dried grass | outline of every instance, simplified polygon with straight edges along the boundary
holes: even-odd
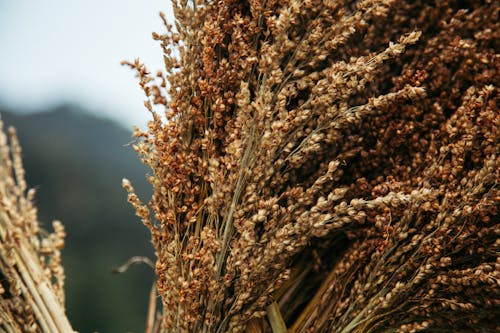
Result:
[[[156,255],[157,290],[163,306],[155,316],[156,291],[152,289],[147,332],[450,332],[490,332],[499,331],[500,303],[500,228],[498,214],[500,199],[500,119],[498,109],[500,6],[493,1],[406,1],[380,0],[340,1],[220,1],[216,3],[208,1],[175,1],[175,29],[165,21],[166,33],[152,35],[162,44],[166,70],[153,76],[141,62],[125,63],[137,71],[152,119],[145,131],[135,128],[135,149],[152,171],[148,178],[155,192],[148,204],[141,203],[129,181],[123,182],[128,198],[151,235]],[[59,252],[62,229],[55,225],[57,237],[38,243],[38,229],[30,195],[26,196],[17,145],[14,139],[13,162],[3,141],[1,253],[2,309],[6,309],[0,325],[14,325],[18,332],[35,323],[35,331],[51,326],[38,302],[29,298],[33,292],[18,261],[8,261],[19,240],[34,253],[39,267],[45,267],[40,255],[50,254],[46,287],[61,298],[48,304],[62,306]],[[14,287],[25,280],[29,290]],[[15,324],[3,318],[17,318]]]
[[[15,333],[35,332],[68,333],[73,331],[65,315],[63,286],[64,282],[64,273],[61,263],[60,251],[64,245],[64,239],[65,233],[62,225],[58,220],[53,222],[54,233],[48,234],[41,230],[38,222],[36,209],[33,204],[34,190],[27,190],[21,158],[21,149],[13,128],[9,129],[10,145],[3,131],[3,124],[0,119],[0,332]]]
[[[223,1],[174,2],[175,29],[165,21],[167,32],[153,35],[164,47],[165,71],[152,76],[141,62],[125,63],[136,69],[153,118],[145,132],[137,129],[135,149],[151,170],[149,180],[155,192],[148,206],[139,201],[128,181],[123,182],[142,222],[150,229],[157,258],[158,291],[163,302],[160,332],[281,332],[285,323],[291,332],[346,332],[487,331],[498,329],[500,260],[498,254],[499,157],[498,70],[499,5],[493,2],[461,1]]]

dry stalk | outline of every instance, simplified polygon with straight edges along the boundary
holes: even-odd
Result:
[[[61,223],[57,221],[53,222],[54,233],[43,237],[36,216],[36,210],[32,202],[34,194],[33,190],[27,191],[21,159],[21,151],[14,129],[9,129],[11,146],[8,146],[7,138],[3,131],[3,125],[0,121],[0,239],[0,308],[2,315],[0,319],[0,330],[7,332],[35,332],[68,333],[73,331],[65,314],[63,285],[64,275],[60,260],[60,251],[64,245],[65,232]]]
[[[175,28],[165,20],[166,32],[152,34],[164,49],[165,69],[153,75],[138,61],[124,63],[135,69],[147,98],[145,105],[153,117],[146,130],[135,129],[136,149],[142,161],[152,169],[148,178],[155,192],[147,205],[140,201],[127,179],[123,184],[130,202],[151,234],[156,254],[157,290],[162,299],[161,332],[283,332],[288,326],[294,332],[410,332],[440,330],[486,331],[498,328],[493,323],[500,304],[500,266],[498,232],[500,145],[498,102],[500,7],[491,1],[452,1],[440,2],[379,0],[317,1],[174,1]]]

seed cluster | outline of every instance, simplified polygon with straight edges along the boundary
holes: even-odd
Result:
[[[61,264],[61,250],[64,246],[65,231],[63,225],[58,221],[53,222],[54,232],[49,234],[41,229],[37,217],[37,210],[33,203],[34,189],[27,190],[21,158],[21,150],[14,128],[9,128],[10,146],[7,136],[3,131],[3,124],[0,119],[0,332],[73,332],[65,316],[64,309],[64,271]]]
[[[148,205],[141,202],[126,179],[123,184],[138,215],[151,232],[156,258],[157,286],[163,305],[159,332],[217,332],[266,331],[273,319],[267,306],[277,302],[284,321],[292,332],[406,332],[446,330],[479,332],[498,329],[495,319],[500,315],[500,228],[497,213],[500,202],[500,119],[498,109],[500,6],[492,1],[396,1],[392,0],[298,1],[223,1],[174,1],[175,28],[166,22],[166,33],[152,36],[162,44],[166,70],[153,75],[138,61],[125,63],[136,69],[152,119],[145,131],[135,128],[135,149],[152,171],[148,178],[155,192]]]

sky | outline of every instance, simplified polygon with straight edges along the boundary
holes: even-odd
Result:
[[[144,126],[150,116],[143,106],[144,96],[132,71],[126,67],[120,65],[121,60],[133,60],[138,57],[151,69],[155,71],[162,68],[162,53],[159,44],[151,38],[151,32],[164,32],[158,13],[162,11],[166,13],[169,21],[173,22],[170,0],[0,0],[0,105],[25,111],[32,111],[65,103],[77,104],[104,117],[113,119],[128,127],[135,125]]]

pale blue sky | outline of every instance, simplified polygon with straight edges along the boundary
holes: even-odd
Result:
[[[138,56],[153,70],[162,69],[162,55],[160,47],[151,37],[151,31],[163,31],[162,24],[157,12],[162,11],[172,20],[170,0],[0,0],[0,103],[17,108],[30,110],[65,102],[74,102],[103,115],[120,121],[127,126],[134,124],[143,126],[149,117],[143,106],[144,97],[138,86],[133,72],[119,64],[121,60],[132,60]]]

